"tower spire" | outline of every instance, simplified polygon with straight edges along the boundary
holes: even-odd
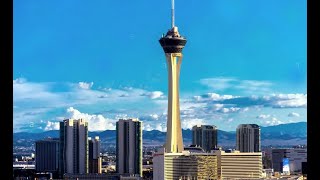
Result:
[[[174,15],[174,0],[172,0],[172,6],[171,15],[171,19],[172,23],[171,21],[172,25],[172,29],[173,28],[175,24],[174,23],[174,19],[175,21],[174,17],[175,13]]]

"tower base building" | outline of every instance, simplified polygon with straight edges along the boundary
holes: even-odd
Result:
[[[153,162],[154,166],[153,173],[153,180],[163,180],[192,179],[199,179],[214,180],[218,179],[217,166],[217,156],[211,153],[193,153],[189,151],[182,151],[182,153],[172,153],[158,152],[154,154]]]

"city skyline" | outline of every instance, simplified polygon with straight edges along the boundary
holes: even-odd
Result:
[[[113,2],[98,2],[98,4],[86,4],[82,1],[74,11],[67,11],[73,4],[65,3],[58,12],[52,10],[61,4],[49,2],[36,3],[28,1],[18,3],[14,0],[14,78],[13,82],[14,94],[14,132],[25,131],[40,131],[57,129],[59,121],[68,118],[85,118],[90,122],[89,131],[115,129],[115,123],[119,118],[137,117],[144,122],[144,130],[166,130],[167,94],[167,72],[162,51],[156,41],[169,26],[170,8],[157,8],[157,14],[141,2],[134,2],[134,8],[121,7],[130,14],[135,12],[136,16],[129,17],[120,12],[115,11],[120,4]],[[306,110],[306,14],[305,1],[276,2],[272,1],[265,4],[249,1],[241,3],[219,2],[204,2],[207,6],[186,2],[183,5],[178,0],[176,13],[177,25],[190,41],[186,47],[183,66],[181,71],[180,86],[181,128],[190,128],[194,125],[200,124],[217,125],[219,129],[234,130],[238,124],[253,123],[264,126],[303,121],[307,121]],[[170,2],[153,2],[148,5],[166,7]],[[118,14],[120,20],[109,19]],[[86,10],[91,13],[81,13]],[[44,15],[36,17],[40,13]]]

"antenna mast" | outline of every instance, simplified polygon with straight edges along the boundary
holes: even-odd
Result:
[[[172,29],[174,26],[174,0],[172,0],[172,6],[171,17],[172,25]]]

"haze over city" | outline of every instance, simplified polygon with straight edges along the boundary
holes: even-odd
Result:
[[[86,118],[89,123],[89,131],[102,131],[108,129],[114,130],[116,121],[124,117],[136,117],[143,121],[144,130],[155,130],[166,131],[167,95],[167,70],[163,53],[157,40],[170,26],[170,8],[156,8],[170,6],[170,2],[128,1],[125,6],[119,1],[76,2],[70,1],[64,3],[44,1],[14,1],[13,18],[14,67],[13,92],[14,111],[13,128],[14,132],[37,132],[59,129],[58,122],[66,118]],[[181,33],[188,38],[188,44],[184,49],[184,56],[181,69],[180,90],[181,126],[185,129],[197,124],[212,124],[223,130],[234,131],[239,123],[253,123],[263,126],[267,126],[295,122],[307,121],[306,66],[306,1],[276,1],[260,2],[251,0],[238,2],[232,1],[215,1],[205,0],[200,3],[193,1],[176,1],[176,23]]]

